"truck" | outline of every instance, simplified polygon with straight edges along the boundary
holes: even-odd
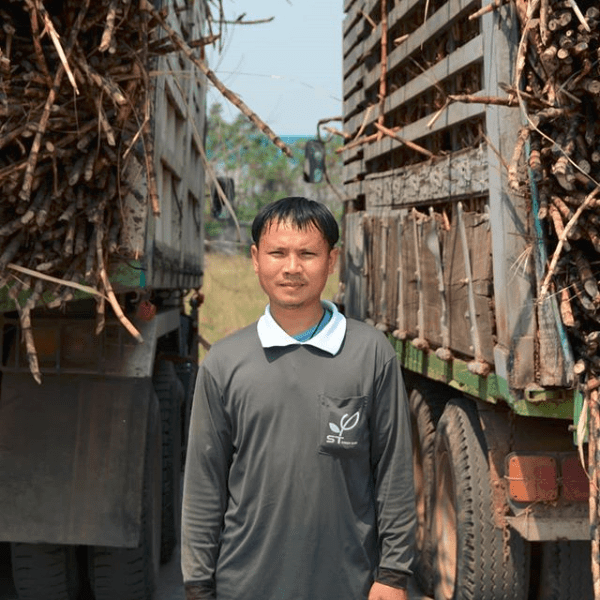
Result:
[[[2,355],[0,393],[0,555],[12,564],[13,584],[20,600],[74,600],[80,597],[109,600],[151,600],[160,564],[171,558],[179,539],[181,469],[198,358],[197,316],[203,273],[205,75],[173,46],[152,10],[185,40],[201,40],[206,33],[206,3],[177,0],[143,9],[149,3],[9,0],[0,8],[0,265],[0,323]],[[199,43],[189,50],[201,56]]]
[[[598,599],[598,572],[597,400],[598,278],[596,197],[600,175],[598,145],[598,8],[588,1],[344,0],[343,49],[344,218],[340,300],[347,316],[369,321],[388,336],[403,370],[410,405],[417,514],[415,575],[424,592],[438,600]]]

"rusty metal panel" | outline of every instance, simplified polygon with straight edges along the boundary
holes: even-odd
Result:
[[[74,376],[44,376],[42,386],[38,385],[29,374],[5,373],[2,379],[0,402],[0,540],[36,543],[56,543],[134,547],[139,542],[145,440],[148,408],[152,392],[151,380]]]

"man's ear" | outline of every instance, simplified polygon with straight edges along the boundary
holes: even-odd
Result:
[[[336,247],[331,250],[329,256],[329,274],[333,274],[334,270],[339,254],[339,248]]]
[[[258,273],[258,248],[256,244],[252,244],[251,249],[250,247],[251,252],[251,256],[255,273]]]

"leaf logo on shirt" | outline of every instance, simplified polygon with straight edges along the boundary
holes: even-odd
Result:
[[[358,424],[360,417],[360,410],[351,415],[348,413],[344,414],[340,420],[340,424],[339,426],[335,423],[329,421],[329,427],[332,432],[337,435],[328,435],[326,440],[330,443],[334,443],[341,444],[344,437],[344,433],[354,428]]]

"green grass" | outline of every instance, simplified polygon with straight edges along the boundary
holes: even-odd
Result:
[[[259,284],[250,259],[246,256],[228,256],[217,254],[206,254],[205,259],[205,269],[203,291],[205,298],[199,314],[199,332],[211,344],[257,320],[263,313],[268,300]],[[337,291],[339,278],[337,270],[329,279],[323,294],[323,299],[332,299]],[[200,361],[206,354],[206,350],[200,348]]]

